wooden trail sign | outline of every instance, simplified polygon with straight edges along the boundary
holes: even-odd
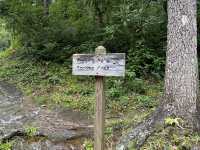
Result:
[[[73,57],[72,74],[75,75],[88,75],[95,76],[96,78],[96,111],[94,135],[95,142],[94,146],[94,150],[104,150],[104,136],[105,108],[105,104],[104,83],[104,76],[125,76],[125,54],[123,53],[118,53],[106,54],[106,49],[102,46],[100,46],[96,48],[95,54],[74,54]]]
[[[82,75],[101,76],[124,76],[125,74],[125,54],[123,53],[113,53],[111,54],[96,54],[98,55],[92,54],[74,54],[73,57],[73,75]]]

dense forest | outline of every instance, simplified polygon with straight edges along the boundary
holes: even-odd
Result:
[[[90,77],[72,76],[72,55],[76,53],[94,53],[97,46],[101,45],[105,47],[108,53],[126,53],[126,68],[125,77],[118,78],[112,77],[106,78],[106,109],[105,148],[109,150],[114,149],[118,142],[129,133],[132,127],[143,121],[144,123],[143,127],[146,127],[144,119],[151,115],[155,118],[157,108],[165,109],[166,103],[166,93],[171,90],[170,84],[175,88],[176,84],[164,78],[170,77],[170,70],[164,68],[171,65],[166,63],[166,54],[168,49],[175,47],[181,49],[178,44],[176,34],[171,33],[174,37],[170,40],[170,31],[176,30],[178,36],[179,30],[183,46],[190,40],[183,42],[191,35],[185,31],[170,25],[177,21],[170,16],[174,11],[170,11],[177,2],[164,0],[0,0],[0,96],[1,94],[1,81],[14,85],[23,92],[26,101],[39,107],[52,110],[56,107],[67,108],[82,112],[93,118],[95,109],[94,106],[95,101],[94,78]],[[133,132],[130,136],[128,146],[131,150],[137,149],[154,150],[166,149],[173,150],[179,150],[195,149],[195,146],[200,144],[200,137],[199,133],[189,127],[190,118],[176,112],[172,115],[164,114],[162,119],[158,117],[158,122],[164,121],[164,125],[153,125],[156,130],[147,132],[151,127],[146,130],[137,126],[138,131],[147,133],[141,134]],[[12,138],[0,138],[0,150],[11,150],[14,146],[14,149],[19,150],[14,143]],[[90,135],[78,140],[81,146],[79,149],[92,150],[94,142]],[[31,124],[25,127],[25,132],[32,141],[37,141],[35,134],[38,128]],[[199,26],[197,26],[197,51],[199,51],[200,32]],[[188,0],[184,0],[183,4],[179,2],[188,12],[193,5],[186,7]],[[199,0],[197,0],[197,24],[200,18]],[[189,103],[186,107],[181,109],[190,109]],[[161,116],[163,112],[158,111],[157,114]],[[178,73],[177,78],[172,75],[177,82],[179,75]],[[192,78],[193,68],[191,75],[185,78]],[[185,45],[184,49],[192,50]],[[191,3],[196,0],[189,0]],[[175,41],[174,45],[169,45]],[[189,31],[190,27],[185,29]],[[195,46],[195,42],[191,44]]]
[[[113,1],[105,0],[101,1],[91,0],[76,1],[72,0],[67,1],[63,0],[51,1],[47,1],[45,6],[43,1],[39,0],[31,1],[27,0],[23,1],[8,0],[6,1],[1,1],[1,22],[6,23],[6,29],[11,35],[12,39],[4,38],[7,33],[2,29],[1,47],[5,47],[6,44],[10,43],[14,49],[18,49],[20,53],[27,57],[62,63],[71,57],[73,53],[92,52],[97,45],[104,45],[107,49],[108,52],[125,52],[127,55],[128,69],[132,72],[136,73],[137,77],[151,75],[162,76],[164,68],[164,60],[166,45],[167,16],[166,11],[166,1],[138,1],[130,0]]]

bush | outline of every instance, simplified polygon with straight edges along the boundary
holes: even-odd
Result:
[[[9,47],[10,43],[10,37],[9,33],[5,30],[5,25],[6,25],[3,20],[0,19],[0,51],[5,49]]]
[[[160,78],[164,76],[164,72],[165,62],[164,57],[158,56],[154,50],[145,48],[139,48],[141,49],[132,50],[134,49],[129,50],[128,61],[128,63],[129,69],[135,72],[137,77],[142,77],[140,76],[146,77],[150,76],[148,75],[150,74],[155,76],[156,77]]]
[[[89,33],[93,30],[92,21],[90,15],[83,13],[85,9],[80,9],[79,2],[73,1],[74,0],[66,1],[60,0],[55,2],[50,5],[49,10],[49,16],[45,15],[43,5],[40,3],[29,1],[16,2],[15,0],[5,1],[7,5],[8,10],[6,16],[9,28],[13,35],[18,37],[19,40],[23,46],[23,48],[21,48],[21,52],[27,56],[41,59],[50,60],[62,61],[70,57],[76,51],[77,51],[76,47],[81,47],[85,41],[88,41],[88,37],[92,34]]]
[[[157,102],[156,100],[151,97],[143,95],[139,95],[141,96],[137,96],[137,102],[138,102],[140,106],[148,108],[152,108],[156,106]]]
[[[83,1],[69,0],[61,0],[51,1],[51,4],[49,5],[48,14],[44,13],[44,7],[42,2],[38,0],[23,0],[19,1],[13,0],[7,0],[5,1],[0,1],[0,15],[6,19],[7,27],[12,34],[12,37],[16,38],[20,46],[20,54],[30,57],[50,61],[65,62],[71,58],[72,54],[77,53],[91,53],[100,44],[105,46],[108,52],[122,52],[127,54],[127,67],[131,72],[135,72],[136,77],[148,77],[149,74],[159,77],[163,77],[164,63],[164,56],[165,52],[163,50],[166,44],[167,15],[163,7],[163,1],[149,1],[127,0],[123,2],[121,1],[104,1],[95,3],[89,2],[91,6],[84,4]],[[99,15],[102,15],[102,21],[101,26],[98,20]],[[97,14],[99,10],[103,14]]]
[[[12,148],[13,142],[8,142],[4,143],[0,143],[0,150],[11,150]]]

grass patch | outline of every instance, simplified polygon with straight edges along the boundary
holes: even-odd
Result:
[[[32,137],[35,136],[38,131],[38,129],[34,127],[30,126],[26,126],[28,127],[25,127],[25,132],[28,137]]]
[[[14,143],[14,141],[9,141],[11,142],[0,143],[0,150],[12,150],[12,147]]]
[[[16,84],[26,95],[32,97],[38,105],[46,105],[51,106],[58,105],[92,113],[94,112],[95,92],[94,87],[95,81],[93,77],[89,77],[71,76],[71,69],[68,64],[58,64],[50,62],[40,62],[33,60],[20,59],[17,57],[13,57],[15,51],[7,50],[0,53],[0,79],[8,82]],[[106,81],[106,89],[107,111],[111,113],[120,113],[127,112],[132,109],[136,106],[144,109],[148,109],[156,106],[157,102],[157,98],[161,89],[160,90],[159,84],[153,84],[153,86],[148,86],[151,85],[147,81],[139,79],[133,80],[131,88],[128,87],[125,79],[121,78],[115,78],[109,77]]]
[[[36,103],[40,105],[44,104],[50,106],[57,105],[61,105],[65,107],[69,107],[80,110],[85,111],[92,111],[91,105],[94,100],[94,95],[93,82],[91,78],[82,79],[84,78],[75,77],[71,75],[71,69],[66,65],[62,65],[49,62],[37,62],[33,60],[31,61],[23,59],[14,58],[8,57],[13,55],[9,50],[7,51],[0,52],[0,79],[8,82],[16,84],[27,96],[33,97]],[[88,105],[87,109],[84,105]]]

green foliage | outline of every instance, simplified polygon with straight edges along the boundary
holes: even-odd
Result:
[[[4,50],[6,51],[1,51],[0,54],[0,59],[4,59],[10,56],[11,54],[12,56],[13,51],[11,50]]]
[[[172,126],[176,126],[180,127],[180,124],[184,123],[182,122],[184,121],[180,118],[175,118],[167,117],[169,118],[165,118],[165,124],[168,125]]]
[[[120,79],[116,80],[118,79],[114,80],[109,80],[108,83],[109,81],[108,86],[109,84],[108,90],[109,88],[108,93],[108,97],[112,98],[116,98],[120,96],[120,92],[122,92],[122,85],[121,87],[122,83],[122,80],[118,80]]]
[[[48,14],[44,13],[44,7],[42,2],[38,0],[34,1],[29,0],[17,2],[14,0],[8,0],[6,1],[1,1],[1,5],[0,9],[2,18],[6,21],[6,28],[12,35],[12,42],[14,49],[18,49],[18,54],[23,56],[51,61],[63,62],[68,60],[69,62],[72,54],[85,52],[93,52],[96,47],[101,44],[105,46],[109,52],[125,52],[127,55],[127,68],[138,77],[147,77],[150,73],[157,77],[162,77],[164,68],[164,47],[166,44],[166,21],[167,19],[163,1],[147,1],[129,0],[111,1],[105,0],[101,1],[95,0],[83,0],[79,1],[71,0],[57,0],[49,4]],[[57,79],[51,82],[59,82]]]
[[[200,138],[199,134],[193,132],[189,129],[185,128],[184,129],[177,126],[172,126],[170,125],[170,126],[157,130],[154,135],[149,138],[145,144],[141,149],[142,150],[157,150],[164,149],[175,150],[173,149],[182,150],[188,150],[192,149],[193,146],[196,146],[200,144]],[[173,120],[169,121],[169,122],[173,124],[172,122],[177,121]]]
[[[6,26],[5,22],[1,19],[0,20],[0,51],[1,51],[9,47],[10,45],[10,36],[8,32],[6,30]]]
[[[136,150],[136,143],[138,142],[134,141],[131,141],[128,146],[128,149],[131,150]]]
[[[0,53],[0,76],[1,80],[4,80],[15,84],[24,91],[25,94],[33,98],[38,105],[43,105],[52,106],[57,105],[72,108],[77,110],[86,111],[92,114],[94,112],[95,100],[95,91],[94,86],[95,80],[90,77],[77,77],[71,75],[71,70],[68,66],[68,64],[61,64],[45,61],[36,61],[33,59],[32,61],[25,59],[21,59],[15,56],[16,52],[13,50],[7,50]],[[109,78],[106,81],[106,87],[107,111],[110,112],[120,113],[121,112],[126,112],[135,107],[151,108],[157,106],[157,96],[159,96],[161,91],[160,84],[152,82],[150,83],[144,80],[135,78],[133,77],[131,72],[129,72],[127,78]],[[14,59],[9,59],[14,56],[17,58]]]
[[[38,129],[34,127],[30,126],[26,126],[28,127],[25,127],[25,132],[27,136],[31,137],[35,136],[38,131]]]
[[[148,108],[152,108],[156,106],[157,105],[157,101],[155,101],[155,99],[151,97],[144,95],[138,95],[140,96],[136,96],[138,97],[136,98],[140,106]]]
[[[85,140],[83,146],[84,144],[84,149],[87,150],[94,150],[93,147],[93,142],[90,140]]]
[[[108,137],[108,142],[112,138],[115,128],[122,130],[130,125],[130,121],[136,123],[140,121],[156,107],[158,103],[158,98],[162,91],[161,84],[152,78],[161,79],[164,75],[165,56],[167,27],[166,0],[154,1],[156,0],[120,0],[116,1],[104,0],[83,0],[79,1],[75,0],[57,0],[49,4],[48,14],[44,12],[43,2],[40,0],[0,0],[0,51],[11,47],[10,50],[0,52],[0,79],[13,83],[22,89],[26,95],[34,99],[38,105],[46,105],[49,107],[57,105],[87,112],[94,114],[95,98],[94,79],[85,77],[84,78],[71,76],[71,56],[75,53],[92,53],[97,45],[104,45],[108,52],[121,52],[126,53],[126,78],[109,78],[106,82],[106,98],[107,113],[111,115],[115,114],[121,116],[111,125],[106,128],[106,133]],[[148,141],[146,145],[146,149],[189,149],[192,143],[199,144],[199,135],[187,134],[182,135],[177,128],[181,128],[182,122],[179,118],[166,118],[165,123],[167,127],[157,134],[155,139]],[[38,131],[33,127],[28,127],[25,129],[28,136],[32,136]],[[93,145],[92,141],[85,141],[85,150],[92,150]],[[0,144],[0,150],[6,150],[11,149],[10,143]],[[133,149],[135,141],[129,146]],[[200,15],[198,9],[198,21]],[[142,113],[138,109],[143,111]]]
[[[95,99],[95,81],[93,77],[79,77],[71,75],[71,70],[68,66],[68,64],[60,64],[48,61],[43,61],[23,59],[16,56],[16,51],[12,49],[0,52],[0,79],[17,85],[24,93],[27,98],[33,99],[36,104],[42,106],[40,105],[50,108],[57,106],[86,112],[93,116],[94,115]],[[134,78],[134,73],[129,72],[129,78],[117,78],[111,77],[106,79],[106,119],[108,115],[106,123],[106,143],[111,146],[113,137],[116,131],[119,132],[128,128],[129,128],[132,123],[138,123],[151,112],[156,105],[156,97],[160,95],[161,88],[160,87],[160,83]],[[31,126],[26,126],[25,130],[28,136],[36,135],[37,129]],[[136,98],[139,97],[140,101]],[[142,107],[142,113],[140,112]]]
[[[126,85],[128,90],[131,91],[136,92],[134,93],[144,94],[146,90],[145,84],[144,80],[137,78],[129,78],[129,76],[127,76],[127,80],[125,81],[125,85]]]
[[[111,127],[107,127],[105,130],[105,134],[108,135],[112,135],[113,133],[113,128]]]
[[[154,50],[144,48],[140,48],[138,49],[131,49],[129,52],[128,61],[128,65],[130,69],[131,70],[135,72],[138,77],[142,76],[147,77],[148,75],[152,75],[156,77],[160,78],[164,76],[164,72],[163,72],[165,64],[164,59],[164,57],[162,57],[156,54],[157,53],[152,51]]]
[[[129,110],[129,108],[136,106],[139,107],[146,109],[150,109],[153,108],[158,105],[158,97],[160,96],[162,89],[160,83],[155,83],[136,78],[129,78],[127,75],[125,79],[120,79],[112,78],[108,80],[107,81],[106,86],[107,84],[106,95],[108,100],[107,104],[108,110],[110,110],[116,113],[117,112],[125,112]],[[132,77],[132,73],[130,71],[129,74]]]
[[[34,58],[62,63],[67,61],[70,62],[72,54],[77,53],[91,53],[100,44],[105,46],[109,52],[122,52],[126,53],[127,59],[127,69],[134,74],[135,77],[140,78],[149,78],[149,76],[153,76],[157,78],[162,78],[164,74],[164,60],[165,56],[167,27],[166,0],[162,0],[158,1],[152,0],[147,1],[143,0],[121,0],[117,1],[101,0],[83,0],[79,1],[75,0],[60,0],[52,1],[49,5],[48,14],[44,13],[44,9],[45,9],[41,0],[23,0],[19,1],[13,0],[2,0],[0,3],[0,50],[4,49],[10,46],[14,49],[17,49],[17,54],[21,56]],[[51,79],[53,83],[58,81],[56,76],[55,78]],[[198,8],[198,21],[200,17]],[[98,21],[102,19],[102,23]],[[198,5],[200,4],[198,0]]]
[[[113,52],[124,52],[127,54],[128,62],[127,68],[131,71],[136,73],[137,78],[142,76],[145,77],[149,74],[153,74],[157,77],[163,76],[165,51],[163,50],[166,43],[166,15],[165,11],[163,7],[164,3],[161,1],[145,1],[129,0],[125,0],[117,6],[118,9],[113,10],[114,12],[112,18],[112,23],[106,27],[106,34],[105,45]]]
[[[0,143],[0,150],[12,150],[12,148],[13,142],[8,142],[4,143]]]
[[[42,61],[38,61],[32,60],[33,61],[18,59],[10,59],[11,56],[15,55],[15,52],[11,50],[7,50],[0,53],[0,76],[1,80],[4,80],[15,84],[29,96],[33,98],[37,104],[42,105],[59,105],[72,108],[79,110],[91,112],[95,111],[94,110],[94,98],[95,100],[94,91],[94,82],[89,78],[83,79],[79,79],[71,75],[71,72],[67,65],[62,65],[55,63]],[[67,72],[70,71],[70,73]]]
[[[19,39],[23,46],[20,51],[29,56],[51,60],[56,60],[58,61],[71,56],[72,53],[74,53],[74,48],[80,46],[88,37],[91,28],[92,31],[90,18],[84,9],[80,9],[80,3],[72,0],[68,1],[59,0],[49,6],[49,14],[48,16],[44,14],[44,9],[41,3],[34,2],[30,1],[23,1],[17,2],[14,0],[10,0],[5,2],[8,8],[7,14],[5,17],[7,21],[8,27],[14,36],[18,36]],[[81,16],[84,15],[84,17]]]

